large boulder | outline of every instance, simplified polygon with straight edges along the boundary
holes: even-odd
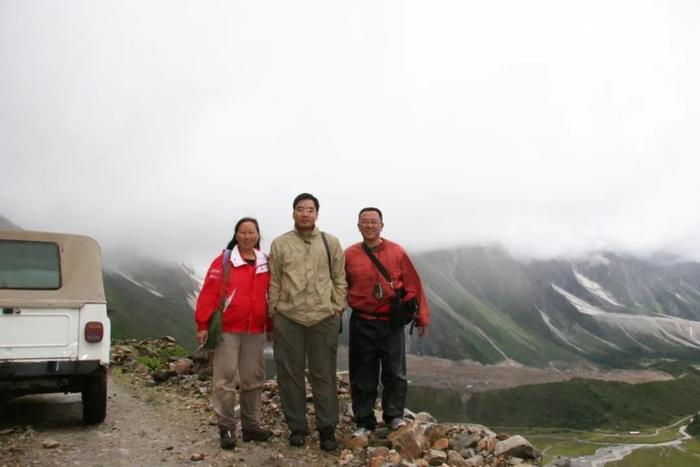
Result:
[[[540,453],[523,437],[519,435],[515,435],[505,440],[497,442],[495,446],[494,453],[495,456],[500,456],[504,455],[512,457],[517,457],[529,459],[534,459],[540,457]]]

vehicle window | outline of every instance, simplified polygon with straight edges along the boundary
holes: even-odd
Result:
[[[60,258],[58,245],[56,243],[7,240],[0,240],[0,289],[49,289],[54,290],[61,288]]]

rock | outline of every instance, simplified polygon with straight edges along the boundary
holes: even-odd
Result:
[[[510,436],[510,435],[506,433],[500,433],[496,435],[496,439],[500,441],[505,440],[511,437]]]
[[[417,460],[416,461],[414,465],[418,467],[418,466],[423,467],[429,467],[430,465],[428,461],[426,459],[422,458]]]
[[[6,429],[0,430],[0,436],[4,435],[8,435],[14,433],[14,428],[8,428]]]
[[[420,412],[416,414],[415,413],[415,418],[416,422],[423,423],[436,423],[437,421],[430,413],[426,412]]]
[[[177,342],[175,338],[171,336],[167,335],[166,336],[162,336],[159,340],[167,342],[176,344]]]
[[[493,437],[487,436],[482,438],[478,441],[475,449],[477,453],[488,452],[493,452],[496,444],[496,439]]]
[[[429,464],[435,466],[439,466],[443,464],[443,463],[447,461],[447,455],[444,451],[436,449],[430,449],[425,457]]]
[[[351,450],[347,449],[346,449],[342,451],[341,452],[338,459],[338,464],[341,465],[349,465],[353,462],[354,456]]]
[[[446,437],[450,429],[449,425],[441,424],[432,424],[425,428],[424,435],[432,446],[438,439]]]
[[[479,455],[476,455],[467,459],[466,460],[467,466],[483,466],[484,464],[484,460],[483,456]]]
[[[53,439],[49,438],[48,438],[43,441],[42,446],[46,449],[52,449],[56,448],[60,446],[59,442]]]
[[[390,449],[387,447],[382,446],[378,447],[371,446],[373,447],[367,447],[367,454],[369,457],[378,456],[386,457],[390,454]]]
[[[508,463],[511,465],[517,466],[523,464],[523,459],[517,457],[513,457],[509,459]]]
[[[449,439],[447,438],[438,438],[432,445],[432,449],[445,450],[447,450],[449,446]]]
[[[515,435],[503,441],[499,441],[495,446],[494,453],[495,456],[506,455],[513,457],[514,456],[529,459],[534,459],[540,457],[540,453],[523,437],[519,435]]]
[[[135,365],[133,370],[135,374],[143,376],[147,376],[150,374],[150,370],[145,364],[138,362]]]
[[[191,461],[201,461],[205,459],[206,455],[203,453],[193,453],[190,458]]]
[[[386,463],[386,458],[383,456],[377,456],[379,455],[371,457],[368,463],[368,467],[380,467]]]
[[[466,461],[458,452],[450,449],[447,453],[447,464],[452,467],[467,467],[468,465]]]
[[[154,382],[158,384],[165,382],[170,378],[177,375],[176,374],[175,372],[170,370],[157,370],[152,373],[151,376]]]
[[[453,447],[455,450],[460,452],[470,447],[474,447],[481,438],[480,434],[470,434],[460,434],[453,442]]]
[[[425,448],[426,441],[423,436],[421,426],[415,422],[409,422],[403,427],[391,433],[388,438],[393,448],[400,452],[402,457],[412,460],[419,458]]]
[[[171,370],[175,372],[178,375],[183,375],[191,373],[193,368],[193,361],[188,358],[178,358],[175,362],[171,364]]]
[[[394,450],[390,450],[386,457],[386,460],[393,465],[400,464],[402,459],[400,454],[396,451]]]
[[[364,448],[369,445],[369,436],[366,434],[356,436],[350,436],[345,442],[345,447],[349,449],[353,449]]]

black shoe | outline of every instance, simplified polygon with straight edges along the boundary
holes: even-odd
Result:
[[[337,444],[334,432],[334,428],[330,427],[319,430],[320,448],[325,451],[333,451],[337,449]]]
[[[258,427],[253,429],[242,429],[242,438],[244,442],[255,441],[265,441],[269,439],[272,435],[272,431]]]
[[[234,449],[236,445],[235,432],[233,429],[220,429],[220,445],[222,449],[229,450]]]
[[[300,447],[304,445],[306,440],[307,433],[302,431],[292,431],[289,438],[289,444],[292,446]]]

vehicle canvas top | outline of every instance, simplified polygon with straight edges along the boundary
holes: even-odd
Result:
[[[60,264],[60,277],[55,287],[17,288],[3,280],[4,266],[13,267],[12,265],[3,265],[3,258],[0,253],[0,305],[4,307],[16,306],[50,308],[80,307],[85,304],[93,303],[104,304],[106,300],[102,279],[100,245],[92,238],[80,235],[39,232],[20,230],[0,230],[0,252],[4,244],[18,245],[17,242],[47,242],[57,245]]]

